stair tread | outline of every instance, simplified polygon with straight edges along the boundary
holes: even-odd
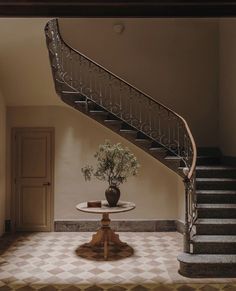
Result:
[[[166,156],[165,159],[168,160],[181,160],[181,158],[177,156]]]
[[[151,151],[159,151],[163,150],[166,151],[166,149],[162,147],[152,147],[148,149]]]
[[[153,142],[149,139],[141,138],[136,138],[135,141],[142,142],[149,142],[147,143]]]
[[[230,209],[228,208],[232,209],[236,209],[236,204],[201,204],[203,203],[197,205],[198,210],[199,209]]]
[[[75,94],[80,95],[80,93],[76,91],[67,91],[63,90],[62,93],[63,94]]]
[[[219,165],[203,165],[205,166],[201,165],[202,166],[198,165],[200,166],[196,166],[196,170],[236,170],[236,167],[227,166]]]
[[[236,178],[196,178],[196,182],[236,182]]]
[[[203,224],[208,225],[208,224],[211,225],[219,225],[232,224],[232,225],[236,224],[236,219],[224,218],[198,218],[195,223],[195,225]]]
[[[178,260],[182,262],[194,264],[236,264],[236,255],[234,254],[194,254],[182,253],[178,256]]]
[[[105,119],[104,122],[113,123],[122,123],[122,121],[117,119],[112,120],[114,119]]]
[[[91,103],[93,103],[91,101],[81,100],[75,100],[74,103],[88,103],[86,102]]]
[[[236,190],[196,190],[196,194],[217,194],[215,195],[224,194],[236,194]]]
[[[108,114],[108,112],[103,110],[89,110],[90,113],[97,113]]]
[[[133,129],[120,129],[121,132],[128,132],[137,133],[137,130]]]
[[[197,235],[193,237],[192,240],[195,243],[236,243],[236,235]]]

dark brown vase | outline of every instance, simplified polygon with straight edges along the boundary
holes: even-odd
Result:
[[[120,196],[120,191],[118,187],[111,185],[110,185],[108,189],[105,192],[106,199],[110,207],[115,207],[117,204],[119,200]]]

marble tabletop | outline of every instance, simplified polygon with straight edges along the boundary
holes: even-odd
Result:
[[[135,208],[135,204],[132,202],[123,201],[119,201],[116,207],[109,207],[108,203],[106,200],[102,200],[101,203],[102,203],[102,207],[87,207],[87,202],[84,202],[80,203],[76,206],[77,210],[83,211],[84,212],[100,214],[107,213],[119,213],[129,211]]]

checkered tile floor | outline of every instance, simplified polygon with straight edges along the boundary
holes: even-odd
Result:
[[[131,246],[134,250],[134,254],[130,257],[114,261],[91,261],[80,257],[75,253],[78,246],[89,241],[91,237],[92,233],[65,233],[40,233],[24,234],[13,236],[6,236],[0,239],[0,291],[14,290],[23,291],[29,291],[33,290],[48,291],[62,290],[67,291],[83,290],[90,291],[102,290],[117,291],[124,291],[128,290],[139,291],[153,290],[158,291],[191,291],[195,290],[202,291],[236,291],[236,279],[191,279],[183,277],[178,274],[178,263],[176,258],[182,249],[182,236],[177,233],[120,233],[120,238]]]

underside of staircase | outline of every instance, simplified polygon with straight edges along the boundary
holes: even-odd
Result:
[[[60,35],[56,20],[50,20],[45,29],[55,87],[58,94],[64,102],[125,138],[155,158],[182,177],[185,185],[185,204],[186,212],[185,219],[184,252],[177,257],[180,263],[180,274],[190,277],[236,277],[236,167],[223,165],[220,150],[216,148],[200,148],[196,151],[193,138],[184,119],[163,105],[157,102],[100,66],[74,50],[64,43]],[[121,91],[126,93],[124,101],[117,98]],[[112,85],[120,87],[112,90]],[[158,108],[156,115],[153,108]],[[103,91],[101,86],[105,86]]]

